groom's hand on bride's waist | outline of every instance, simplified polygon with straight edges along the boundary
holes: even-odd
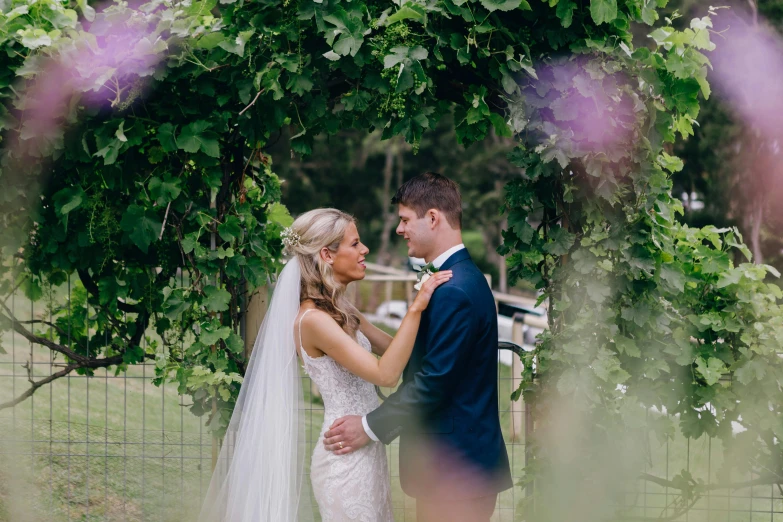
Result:
[[[333,452],[337,455],[345,455],[361,448],[368,444],[371,440],[366,433],[363,426],[361,416],[351,415],[337,419],[326,432],[324,436],[324,445],[327,450]]]

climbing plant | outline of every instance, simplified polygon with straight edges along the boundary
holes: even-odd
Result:
[[[522,85],[520,144],[510,157],[525,173],[505,187],[509,226],[501,252],[508,255],[512,279],[526,279],[542,291],[540,301],[548,299],[549,330],[540,337],[540,344],[524,358],[523,382],[518,391],[546,422],[552,404],[575,403],[589,421],[578,425],[586,432],[570,442],[584,449],[604,446],[598,439],[626,442],[640,434],[652,434],[660,444],[672,440],[677,428],[686,438],[715,437],[723,443],[725,461],[714,477],[696,479],[687,469],[674,471],[672,481],[644,473],[643,478],[678,491],[666,517],[678,518],[711,490],[783,482],[780,437],[781,364],[778,353],[783,336],[780,287],[769,280],[781,276],[772,266],[751,264],[751,255],[737,228],[691,228],[679,222],[683,204],[671,195],[671,174],[683,168],[682,161],[666,152],[677,137],[691,136],[699,114],[698,95],[710,96],[706,75],[709,60],[700,52],[712,50],[710,16],[693,20],[688,29],[677,31],[669,23],[651,32],[651,46],[633,49],[628,41],[590,40],[571,48],[575,55],[550,60]],[[585,467],[605,465],[606,452],[584,458]],[[541,444],[538,454],[546,458],[563,448]],[[731,480],[735,477],[754,476],[750,482]],[[539,515],[556,519],[555,509]],[[637,463],[640,470],[646,455],[639,453]]]
[[[183,393],[192,395],[194,414],[211,413],[210,426],[219,432],[226,423],[244,371],[245,351],[240,332],[241,314],[251,292],[275,274],[282,246],[278,234],[291,220],[280,201],[280,182],[262,148],[270,132],[243,110],[252,75],[245,65],[242,38],[223,41],[225,49],[194,36],[218,30],[222,23],[206,5],[147,5],[136,11],[117,3],[96,14],[88,5],[57,2],[16,2],[1,20],[9,68],[2,68],[4,105],[3,131],[3,239],[5,276],[1,287],[6,296],[20,286],[31,300],[38,300],[46,287],[68,284],[80,298],[51,310],[52,320],[37,317],[32,324],[23,323],[3,304],[3,325],[65,358],[66,366],[49,378],[31,376],[31,388],[3,406],[14,405],[51,380],[74,371],[90,375],[96,368],[112,367],[118,370],[154,358],[159,382],[172,377]]]
[[[2,113],[4,258],[9,272],[3,291],[22,285],[33,299],[42,285],[56,285],[76,276],[86,292],[81,324],[60,309],[52,326],[58,343],[32,339],[64,355],[72,372],[157,358],[158,380],[174,379],[193,396],[196,414],[218,410],[213,427],[219,432],[228,417],[245,366],[242,344],[236,333],[247,294],[274,274],[280,254],[279,232],[289,218],[278,202],[280,184],[264,151],[288,126],[293,154],[309,154],[314,136],[346,128],[381,129],[385,138],[401,135],[416,148],[423,134],[452,110],[458,142],[466,146],[494,133],[519,140],[510,157],[521,174],[506,186],[504,207],[509,223],[501,253],[508,256],[511,278],[531,281],[548,301],[550,329],[526,359],[521,392],[532,406],[543,411],[554,397],[567,397],[601,417],[593,432],[631,425],[650,407],[665,413],[649,426],[663,441],[672,436],[675,421],[687,437],[718,436],[728,445],[746,441],[751,457],[732,464],[760,471],[762,461],[772,483],[780,477],[780,365],[775,351],[782,335],[778,288],[767,281],[768,267],[734,263],[747,252],[736,229],[689,228],[678,223],[681,204],[671,197],[670,173],[683,167],[668,145],[697,125],[700,96],[710,96],[705,51],[712,50],[710,12],[682,31],[657,15],[666,0],[400,0],[392,3],[369,0],[153,1],[134,8],[117,2],[98,12],[84,2],[11,0],[0,24],[8,65],[0,70]],[[684,475],[668,484],[692,499],[703,487]],[[649,27],[646,45],[634,46],[631,29],[641,24]],[[5,327],[34,335],[5,311]],[[731,422],[740,420],[747,430],[742,437],[731,437]],[[149,325],[158,336],[142,343]],[[546,462],[546,449],[541,447],[538,463]]]

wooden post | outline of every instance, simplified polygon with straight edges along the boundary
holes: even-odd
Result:
[[[413,300],[413,292],[414,288],[413,288],[415,283],[412,281],[406,281],[405,284],[406,299],[408,307],[412,306]]]
[[[245,343],[245,360],[249,360],[251,354],[260,328],[268,308],[269,290],[267,286],[257,288],[251,295],[247,307],[245,319],[246,328]]]
[[[261,325],[268,310],[269,300],[269,289],[266,285],[256,289],[250,297],[245,318],[246,324],[245,351],[245,360],[248,361],[251,354]],[[311,392],[313,396],[320,398],[321,394],[314,382],[311,386]]]
[[[390,311],[389,304],[392,299],[393,291],[393,285],[392,281],[387,281],[385,284],[385,297],[387,305],[387,310],[386,314],[388,319]]]
[[[532,451],[534,424],[532,405],[526,404],[524,406],[524,417],[525,421],[524,432],[524,464],[526,468],[532,464],[533,456]],[[535,490],[535,484],[532,480],[526,487],[525,494],[526,497],[533,497]],[[535,498],[531,506],[534,520],[535,518]]]
[[[523,431],[523,403],[521,399],[520,400],[511,402],[511,439],[516,442],[522,437]],[[514,353],[512,356],[512,367],[511,371],[512,377],[512,391],[516,390],[519,386],[521,382],[522,364],[518,355]],[[523,346],[523,323],[522,318],[515,314],[512,329],[512,341],[519,346]]]
[[[270,296],[268,287],[264,286],[257,289],[252,295],[249,302],[246,316],[247,334],[245,341],[245,346],[246,360],[250,357],[259,329],[268,310],[269,300]],[[315,383],[311,381],[310,388],[312,397],[321,397],[320,391]]]
[[[535,426],[535,421],[533,413],[533,404],[524,403],[524,440],[525,450],[524,461],[526,467],[532,464],[533,457],[532,448],[532,442]],[[531,328],[543,330],[549,329],[547,320],[541,317],[529,314],[525,314],[523,318],[524,324]],[[531,497],[531,501],[530,507],[533,519],[535,519],[536,505],[535,496],[535,482],[530,482],[526,487],[525,493],[526,497]]]
[[[360,286],[361,282],[357,281],[351,285],[352,289],[352,294],[350,299],[354,305],[358,309],[356,310],[361,310],[364,304],[361,298]]]
[[[490,289],[492,288],[492,278],[491,274],[484,274],[484,276]]]
[[[211,468],[214,473],[219,453],[220,443],[217,436],[212,435],[212,451]],[[210,243],[210,250],[214,252],[216,249],[216,226],[214,222],[211,226]],[[214,419],[217,414],[217,402],[216,397],[213,396],[211,408],[211,418]],[[211,189],[210,209],[216,209],[216,189]],[[220,288],[220,276],[218,275],[215,279],[215,283],[216,287]],[[213,354],[216,352],[217,347],[213,344],[210,349]],[[215,318],[215,313],[211,311],[210,316]]]

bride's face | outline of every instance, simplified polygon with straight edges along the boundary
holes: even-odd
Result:
[[[354,223],[350,223],[346,229],[346,232],[336,252],[330,253],[333,271],[335,279],[341,284],[346,285],[351,282],[364,279],[366,272],[365,257],[369,253],[369,249],[361,242],[357,228]]]

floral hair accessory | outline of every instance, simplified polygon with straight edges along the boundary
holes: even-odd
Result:
[[[292,227],[286,227],[283,231],[281,235],[283,244],[289,252],[294,248],[300,247],[301,236],[293,230]]]

